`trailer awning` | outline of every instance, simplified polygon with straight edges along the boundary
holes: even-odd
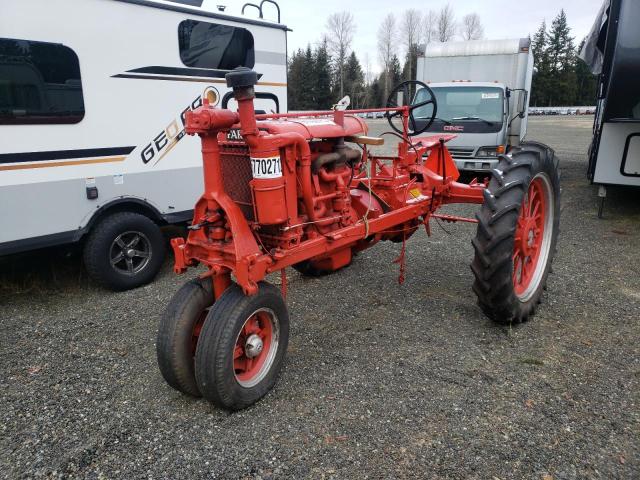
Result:
[[[598,74],[602,73],[607,26],[607,22],[609,17],[610,4],[610,0],[605,0],[598,13],[595,21],[586,39],[579,56],[588,66],[593,74]]]
[[[590,34],[580,56],[589,66],[594,73],[599,73],[601,85],[600,95],[603,100],[603,121],[618,122],[640,122],[640,43],[640,2],[636,0],[605,0]]]

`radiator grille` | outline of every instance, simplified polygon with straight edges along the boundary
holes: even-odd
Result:
[[[252,175],[250,159],[248,147],[242,144],[220,145],[222,176],[226,192],[234,202],[238,204],[244,215],[249,220],[254,221],[254,213],[253,204],[249,182],[252,180]]]
[[[457,157],[469,157],[473,156],[474,150],[473,148],[453,147],[448,147],[448,149],[452,156]]]

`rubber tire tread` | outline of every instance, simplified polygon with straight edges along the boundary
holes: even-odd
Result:
[[[472,242],[475,252],[471,268],[475,278],[473,289],[477,296],[479,305],[484,313],[491,319],[500,324],[515,324],[528,320],[534,313],[541,300],[556,252],[560,213],[560,175],[557,159],[553,150],[545,145],[534,142],[527,142],[513,148],[508,155],[501,155],[485,193],[485,201],[476,217],[479,223],[476,235]],[[514,234],[523,199],[532,179],[540,172],[546,173],[550,181],[554,203],[554,215],[553,230],[547,264],[537,289],[528,301],[523,302],[516,296],[512,279],[513,265],[511,259],[514,246]]]
[[[102,286],[113,291],[121,291],[139,287],[152,281],[155,277],[163,264],[166,250],[164,237],[157,224],[144,215],[132,212],[117,212],[104,218],[93,228],[86,241],[83,253],[84,265],[90,277]],[[145,234],[151,243],[152,257],[150,261],[142,271],[134,276],[127,276],[119,273],[110,265],[109,250],[113,241],[119,234],[130,230],[139,231]]]
[[[279,289],[266,282],[260,282],[258,294],[246,296],[237,284],[232,285],[220,296],[211,309],[203,327],[196,351],[195,371],[198,387],[203,396],[217,406],[229,410],[238,410],[246,408],[259,400],[271,390],[275,384],[283,365],[289,339],[289,319],[286,305]],[[250,314],[262,307],[271,308],[278,317],[280,332],[278,350],[270,371],[261,382],[250,388],[242,387],[236,380],[233,367],[233,352],[238,334]]]
[[[195,397],[201,397],[195,378],[194,358],[192,352],[192,337],[193,329],[202,312],[213,305],[214,299],[211,278],[202,279],[198,278],[185,283],[173,296],[160,318],[157,335],[156,348],[157,361],[161,373],[166,382],[174,389]]]

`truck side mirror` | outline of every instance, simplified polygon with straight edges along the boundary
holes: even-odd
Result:
[[[524,90],[521,92],[520,99],[520,104],[518,110],[519,114],[518,114],[520,118],[524,118],[526,111],[526,110],[528,103],[528,91]]]

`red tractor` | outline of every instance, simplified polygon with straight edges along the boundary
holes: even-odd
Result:
[[[335,110],[300,114],[255,114],[254,105],[256,72],[241,67],[225,76],[238,104],[238,112],[214,108],[207,104],[186,115],[186,133],[201,136],[205,191],[196,205],[188,239],[172,239],[177,274],[201,263],[208,270],[197,279],[186,283],[173,297],[161,319],[157,342],[158,363],[165,379],[172,387],[191,395],[204,397],[221,407],[233,410],[245,408],[260,399],[274,386],[283,363],[289,336],[289,318],[286,305],[286,267],[293,267],[304,275],[321,275],[348,266],[354,254],[384,240],[403,243],[423,225],[428,232],[431,219],[477,222],[472,269],[475,276],[473,287],[483,312],[497,322],[509,324],[528,320],[540,301],[556,247],[559,219],[559,173],[554,151],[539,143],[527,143],[500,157],[499,164],[486,182],[457,183],[459,173],[445,145],[454,135],[420,136],[438,114],[435,97],[426,85],[407,81],[394,89],[386,108],[374,110]],[[396,156],[375,156],[369,152],[370,145],[381,145],[384,139],[367,136],[367,124],[355,114],[383,111],[399,140]],[[457,203],[482,204],[475,220],[437,213],[442,205]],[[429,106],[431,118],[418,129],[414,110]],[[268,274],[281,271],[283,285],[278,289],[264,280]],[[430,95],[426,101],[412,104],[414,88],[424,88]]]

